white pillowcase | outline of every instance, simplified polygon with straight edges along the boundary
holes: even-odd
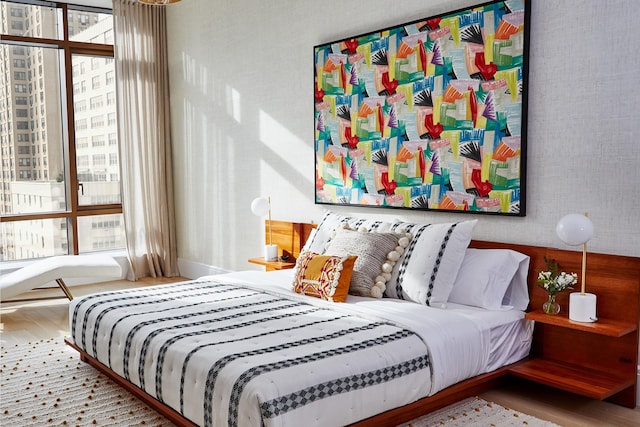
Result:
[[[387,285],[386,296],[392,298],[404,299],[436,307],[445,307],[466,250],[471,240],[473,230],[478,220],[471,220],[455,223],[426,224],[396,223],[391,225],[391,231],[402,231],[411,233],[413,237],[408,248],[396,264]]]
[[[487,309],[511,309],[526,310],[529,301],[527,279],[530,257],[519,252],[506,249],[480,249],[468,248],[466,252],[448,300],[455,303],[479,307]]]

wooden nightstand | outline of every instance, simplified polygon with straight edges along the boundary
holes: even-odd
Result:
[[[538,342],[534,342],[534,352],[531,358],[509,368],[509,374],[522,378],[599,400],[609,399],[630,407],[635,407],[635,382],[636,372],[635,353],[637,349],[637,324],[610,320],[601,318],[595,323],[585,323],[570,321],[566,315],[549,315],[539,310],[526,313],[525,318],[535,321],[539,336],[544,337]]]
[[[292,262],[286,261],[288,262],[280,261],[266,261],[262,256],[257,258],[251,258],[247,260],[250,263],[252,263],[265,266],[266,271],[273,271],[278,270],[291,269],[295,267],[295,260]]]

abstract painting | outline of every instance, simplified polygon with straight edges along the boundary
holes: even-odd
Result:
[[[525,216],[526,99],[529,5],[523,0],[495,1],[320,45],[314,47],[315,203]]]

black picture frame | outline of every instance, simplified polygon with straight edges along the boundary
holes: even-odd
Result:
[[[525,216],[528,47],[529,43],[530,0],[503,0],[489,2],[314,46],[315,204],[361,206],[451,212]]]

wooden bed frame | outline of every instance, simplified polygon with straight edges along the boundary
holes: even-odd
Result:
[[[530,358],[498,370],[471,378],[449,387],[431,396],[358,422],[353,426],[394,426],[495,387],[515,376],[538,382],[597,399],[606,400],[632,408],[636,406],[638,350],[638,326],[640,315],[640,258],[605,254],[589,253],[587,264],[587,292],[596,293],[598,322],[592,323],[571,322],[568,318],[568,293],[561,293],[557,299],[562,308],[560,316],[545,315],[538,310],[547,299],[547,293],[536,285],[537,271],[546,270],[544,258],[557,260],[563,271],[580,272],[583,253],[535,246],[478,241],[472,241],[470,247],[512,249],[530,256],[529,290],[531,302],[526,317],[536,321]],[[67,340],[67,344],[79,351],[81,359],[98,369],[128,391],[177,425],[188,426],[196,425],[173,409],[161,403],[111,370]],[[273,242],[279,246],[280,252],[294,258],[298,256],[303,245],[316,225],[272,220]]]

